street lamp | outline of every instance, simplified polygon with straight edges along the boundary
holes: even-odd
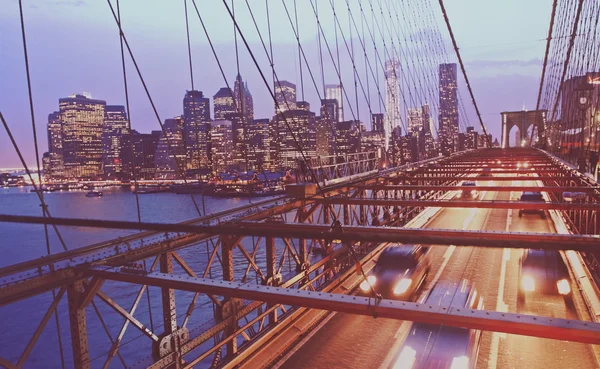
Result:
[[[590,96],[593,90],[594,89],[592,85],[588,83],[585,78],[575,90],[578,96],[579,107],[581,111],[581,123],[580,142],[581,146],[579,156],[578,164],[578,168],[580,172],[584,173],[586,168],[586,163],[584,150],[585,134],[585,124],[586,112],[590,104]]]

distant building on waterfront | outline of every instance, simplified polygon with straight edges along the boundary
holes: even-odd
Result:
[[[128,174],[124,173],[128,167],[124,161],[124,139],[129,133],[129,124],[124,106],[118,105],[107,105],[105,108],[104,123],[102,133],[102,153],[104,168],[104,178],[111,180],[120,180],[128,177]]]
[[[125,144],[129,149],[124,152],[125,160],[132,165],[131,173],[135,175],[131,179],[144,180],[150,180],[155,179],[157,168],[155,158],[159,141],[163,132],[159,131],[153,131],[150,133],[140,133],[134,130],[132,130],[130,135],[125,140]]]
[[[210,133],[211,141],[211,150],[212,170],[217,173],[226,172],[232,169],[233,165],[234,152],[233,147],[233,138],[232,121],[225,119],[218,119],[211,122],[211,129]]]
[[[164,133],[161,133],[157,146],[155,157],[156,172],[155,175],[157,179],[181,179],[185,172],[187,156],[185,148],[184,131],[185,122],[183,117],[179,116],[174,118],[166,119],[163,125]]]
[[[234,99],[236,106],[236,112],[241,114],[245,117],[247,122],[254,119],[254,111],[253,98],[245,81],[244,83],[240,74],[238,74],[234,83]]]
[[[439,122],[438,139],[440,143],[440,147],[442,154],[447,155],[455,151],[455,141],[458,136],[459,128],[458,102],[457,89],[457,65],[453,63],[439,65]]]
[[[60,112],[54,112],[48,115],[47,131],[48,141],[48,154],[46,158],[47,163],[44,169],[44,176],[49,179],[59,179],[64,178],[65,174],[64,170],[63,147],[62,120],[61,122]]]
[[[275,115],[282,112],[295,109],[296,103],[296,85],[288,81],[282,80],[280,81],[275,81],[274,92],[276,104],[275,105]]]
[[[354,120],[339,122],[336,125],[336,155],[345,155],[361,152],[361,132],[360,121]]]
[[[386,150],[389,145],[387,139],[395,127],[399,127],[401,122],[400,117],[400,79],[401,75],[399,70],[400,62],[396,60],[388,60],[385,64],[385,110],[384,127],[386,134]]]
[[[234,101],[234,94],[232,90],[227,87],[222,87],[213,97],[214,120],[225,119],[226,115],[232,113],[236,113],[236,107]]]
[[[424,126],[423,117],[423,108],[408,108],[408,129],[409,133],[417,133],[422,130]]]
[[[75,94],[68,97],[59,99],[59,111],[62,124],[62,139],[64,168],[65,178],[96,178],[102,175],[103,169],[103,151],[102,138],[105,115],[106,102],[102,100],[96,100],[84,95]]]
[[[336,116],[331,118],[338,118],[334,121],[339,122],[344,120],[343,103],[343,90],[342,85],[332,85],[330,84],[325,86],[325,99],[330,100],[337,100],[337,106],[338,112]]]
[[[278,136],[277,143],[277,147],[279,166],[285,168],[296,168],[299,160],[302,160],[302,155],[298,147],[299,142],[300,143],[302,151],[307,157],[312,157],[316,156],[316,129],[315,125],[316,121],[315,113],[310,111],[310,105],[306,102],[297,102],[296,109],[283,112],[276,115],[274,119],[277,125],[277,130]]]
[[[385,132],[384,127],[384,114],[382,113],[373,113],[371,116],[371,130],[374,132],[384,133]]]
[[[210,103],[209,99],[205,97],[201,91],[193,90],[186,92],[183,100],[184,134],[185,141],[187,169],[196,173],[200,170],[206,170],[210,168],[209,153],[209,137],[208,132],[210,128]]]
[[[248,161],[248,170],[262,171],[269,166],[270,160],[270,146],[271,138],[269,135],[269,119],[254,119],[246,126],[246,142]]]

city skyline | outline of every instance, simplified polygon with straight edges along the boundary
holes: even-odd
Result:
[[[73,92],[91,90],[98,96],[123,104],[118,43],[114,27],[103,5],[86,2],[80,6],[40,4],[34,8],[24,8],[30,40],[32,77],[37,127],[39,131],[56,98]],[[457,21],[455,32],[461,44],[468,70],[474,75],[471,81],[489,129],[496,137],[499,133],[499,112],[510,106],[518,110],[526,100],[528,108],[534,106],[535,82],[539,77],[540,64],[539,55],[545,43],[537,41],[545,36],[547,15],[521,23],[528,26],[516,27],[501,34],[485,32],[470,32],[470,27],[482,27],[483,21],[457,10],[464,8],[472,9],[471,13],[488,13],[492,8],[501,20],[501,15],[520,16],[513,11],[523,5],[516,1],[484,7],[480,4],[464,0],[447,6],[449,12]],[[182,90],[189,89],[189,76],[185,76],[183,60],[187,60],[181,25],[167,20],[182,10],[175,6],[161,5],[142,20],[133,10],[136,4],[123,4],[122,10],[126,21],[125,30],[143,30],[128,36],[135,51],[141,52],[142,67],[161,116],[170,117],[179,114],[176,109],[182,104],[177,97]],[[15,15],[18,7],[7,6],[0,10],[0,18],[10,37],[5,45],[8,57],[0,70],[0,74],[7,76],[0,94],[4,103],[3,112],[19,143],[25,148],[24,153],[29,165],[33,165],[31,136],[26,95],[22,65],[22,52],[18,45],[18,26]],[[192,39],[196,83],[207,96],[224,84],[214,71],[216,67],[205,42],[198,36]],[[291,80],[299,74],[293,64],[294,45],[289,42],[289,26],[281,19],[275,19],[273,27],[287,31],[274,33],[279,79]],[[133,129],[147,131],[158,128],[158,124],[137,81],[131,84],[131,120]],[[170,55],[169,61],[145,51],[150,25],[167,29],[150,33],[157,36],[153,44],[162,55]],[[213,32],[219,54],[229,55],[224,46],[232,41],[233,32]],[[264,89],[256,73],[248,63],[243,63],[241,72],[255,89]],[[483,46],[517,41],[529,41],[526,45],[504,46],[489,59],[490,48]],[[20,166],[15,153],[11,150],[2,160],[1,166]],[[257,116],[264,116],[264,112],[272,110],[272,101],[257,101]],[[229,76],[235,68],[235,57],[223,57],[224,67]],[[212,31],[225,19],[219,14],[208,20],[208,26]],[[81,54],[84,39],[98,40],[86,55]],[[318,105],[315,90],[305,87],[307,100]],[[64,39],[69,48],[57,53],[54,40]],[[102,65],[100,78],[86,72],[97,65]],[[167,69],[173,71],[169,78],[160,77],[156,72]],[[307,44],[308,60],[313,61],[318,58]],[[0,145],[10,148],[10,142],[2,135]],[[41,76],[41,70],[53,70],[53,75]],[[310,43],[310,32],[306,29],[304,42]],[[153,16],[160,16],[161,22],[148,22]],[[504,81],[501,85],[492,89],[493,81]],[[89,15],[98,13],[107,15],[90,19]],[[248,40],[254,47],[258,41],[255,37]],[[360,114],[368,110],[361,101]],[[333,34],[333,28],[324,30],[328,36]],[[217,7],[208,3],[206,12]],[[45,150],[45,143],[40,142],[40,152]],[[344,78],[350,78],[352,73],[344,72]],[[303,9],[299,16],[310,16]],[[360,119],[366,122],[369,117],[361,115]],[[43,18],[44,13],[56,16]],[[503,101],[497,101],[496,96],[502,96]],[[470,114],[471,125],[476,121]],[[465,91],[460,87],[462,96],[466,96]],[[205,63],[208,68],[197,68]],[[495,98],[486,102],[486,96]],[[69,29],[79,29],[76,34]],[[73,60],[81,60],[76,66]],[[510,90],[520,94],[506,93]],[[333,75],[331,69],[326,72]]]

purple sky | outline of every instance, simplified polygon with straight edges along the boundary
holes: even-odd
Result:
[[[38,0],[24,8],[31,71],[36,123],[41,153],[47,149],[46,128],[47,114],[58,109],[58,98],[77,92],[87,92],[112,104],[124,104],[117,26],[105,1],[73,0]],[[494,137],[500,134],[500,111],[535,107],[551,4],[551,0],[514,0],[492,1],[470,0],[447,0],[445,4],[485,123]],[[181,114],[183,94],[191,87],[189,74],[182,1],[151,2],[142,0],[123,0],[122,5],[123,27],[145,78],[162,120]],[[0,109],[7,120],[29,165],[34,166],[33,144],[17,0],[3,0],[0,9]],[[269,0],[275,64],[279,78],[300,84],[297,55],[293,34],[281,2]],[[220,0],[196,0],[231,85],[236,74],[235,53],[231,21]],[[211,97],[224,83],[196,15],[191,13],[190,20],[195,87]],[[128,62],[132,127],[143,132],[160,128],[131,64]],[[271,117],[273,109],[267,90],[251,60],[240,42],[240,70],[254,97],[257,117]],[[310,2],[302,0],[298,2],[298,17],[303,45],[310,65],[317,75],[317,85],[321,88],[315,21]],[[235,0],[236,9],[240,24],[261,64],[268,72],[268,63],[243,0]],[[0,129],[0,167],[21,167],[4,129]],[[334,30],[329,1],[322,0],[317,3],[328,42],[333,42]],[[250,0],[261,31],[266,31],[265,1]],[[316,111],[318,96],[305,68],[304,79],[306,98]],[[467,94],[463,87],[461,91],[468,110],[471,125],[477,125]],[[336,83],[331,62],[325,64],[326,83]],[[342,72],[348,87],[352,73],[349,63],[343,61]],[[360,118],[364,121],[367,116],[366,101],[359,92]],[[373,111],[377,110],[376,90],[371,82]],[[436,1],[432,0],[438,21],[443,21]],[[340,15],[343,30],[348,28],[347,17]],[[336,5],[343,9],[345,1],[337,0]],[[289,9],[293,12],[293,1],[286,0]],[[445,25],[440,22],[441,29],[445,37]],[[420,0],[403,0],[420,4]],[[359,64],[358,69],[364,71],[364,64]],[[354,6],[353,13],[360,14]]]

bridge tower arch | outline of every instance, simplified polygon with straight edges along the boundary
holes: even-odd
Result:
[[[504,112],[501,113],[502,119],[502,127],[501,148],[509,148],[509,134],[512,128],[516,126],[519,132],[520,140],[528,140],[528,130],[532,125],[537,131],[537,135],[543,144],[545,138],[546,118],[547,110],[533,110],[529,111],[523,110],[522,111]]]

